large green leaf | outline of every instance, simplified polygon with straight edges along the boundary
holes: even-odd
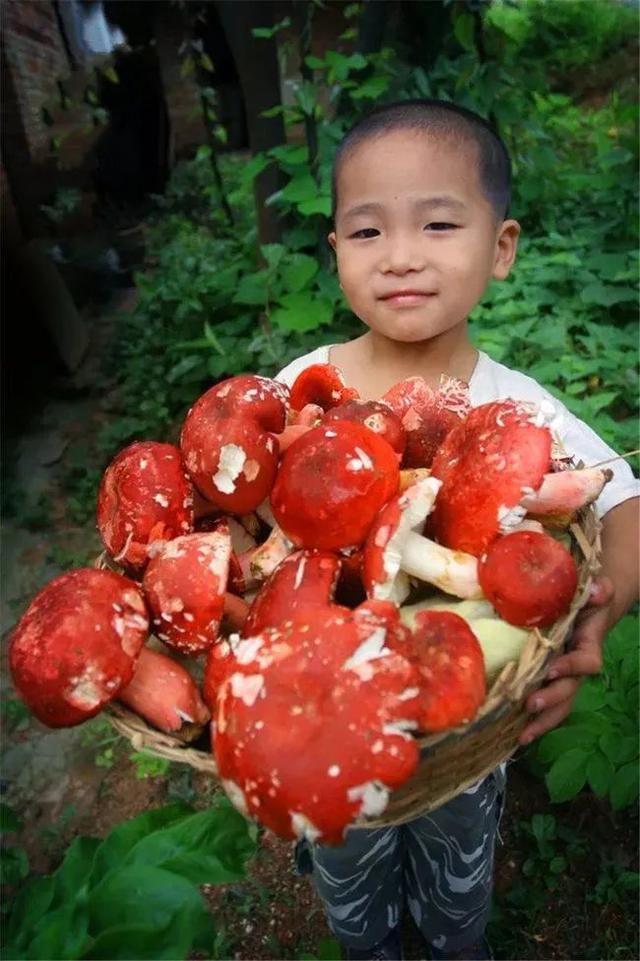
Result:
[[[244,878],[244,862],[255,853],[255,842],[248,822],[228,803],[222,802],[204,811],[198,812],[167,827],[144,837],[134,846],[124,860],[124,866],[143,865],[156,866],[175,873],[196,884],[215,883],[226,883]]]
[[[145,865],[134,865],[113,871],[93,890],[88,902],[90,932],[93,936],[104,935],[115,925],[119,927],[132,925],[137,929],[141,925],[147,928],[147,952],[141,957],[164,959],[184,958],[191,947],[194,928],[199,927],[207,910],[199,891],[188,881],[168,871]],[[131,951],[124,945],[130,951],[119,954],[119,958],[131,957]]]
[[[99,839],[81,836],[74,839],[68,849],[62,863],[53,875],[55,890],[53,905],[63,905],[78,897],[80,891],[86,888],[93,864],[95,853],[102,843]]]
[[[34,926],[32,930],[34,935],[28,943],[24,956],[25,961],[52,961],[52,959],[63,959],[67,961],[82,958],[90,942],[87,931],[88,925],[88,916],[84,907],[73,901],[55,911],[46,913]]]
[[[595,733],[586,730],[579,726],[562,726],[543,735],[538,744],[537,753],[538,759],[546,764],[552,763],[556,758],[560,757],[569,750],[580,747],[588,750],[591,743],[595,744],[596,738]]]
[[[639,793],[639,769],[637,761],[633,761],[620,768],[616,773],[611,784],[610,797],[612,806],[616,811],[630,806],[637,800]]]
[[[288,258],[286,263],[281,271],[281,279],[285,292],[300,292],[318,272],[318,262],[313,258],[304,254],[293,254]]]
[[[95,852],[93,867],[90,880],[91,885],[95,885],[109,872],[123,863],[134,846],[143,838],[159,830],[165,829],[177,822],[190,816],[193,812],[192,808],[180,802],[148,811],[116,826],[102,842]]]
[[[271,311],[271,319],[274,324],[284,330],[304,332],[314,330],[321,326],[330,322],[333,316],[333,307],[330,301],[317,297],[312,299],[307,293],[293,293],[284,295],[280,299],[280,306]]]
[[[590,786],[596,795],[603,796],[607,793],[611,785],[614,773],[614,768],[609,757],[600,751],[595,751],[589,758],[587,766],[587,778]]]
[[[585,784],[587,774],[588,752],[579,748],[575,748],[568,751],[556,760],[547,774],[545,779],[551,800],[555,802],[566,801],[576,796]]]

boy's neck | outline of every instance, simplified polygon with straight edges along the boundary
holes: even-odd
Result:
[[[357,388],[365,399],[378,398],[397,382],[411,376],[420,376],[434,388],[438,386],[442,375],[454,376],[469,382],[478,358],[478,352],[469,341],[466,323],[461,328],[450,330],[426,341],[407,343],[391,340],[372,330],[348,344],[339,345],[332,350],[331,362],[342,369],[347,383]]]

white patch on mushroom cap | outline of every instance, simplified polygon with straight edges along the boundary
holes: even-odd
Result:
[[[373,460],[369,456],[365,451],[358,447],[355,447],[356,453],[362,462],[365,470],[373,470],[374,466]]]
[[[307,816],[299,812],[290,812],[291,816],[291,826],[294,833],[298,838],[306,838],[310,843],[314,843],[322,835],[322,831],[313,824]]]
[[[359,814],[368,817],[377,817],[381,815],[387,807],[390,791],[385,785],[378,781],[370,781],[363,784],[352,787],[347,792],[347,797],[349,801],[354,801],[361,800],[361,805],[359,810]]]
[[[329,767],[327,772],[330,777],[338,777],[341,772],[339,765],[334,764]]]
[[[169,507],[169,500],[167,496],[160,493],[158,493],[152,498],[154,502],[158,503],[161,507],[165,509]]]
[[[235,649],[235,656],[236,660],[239,664],[246,665],[254,661],[257,653],[263,645],[263,639],[259,636],[241,640]],[[238,634],[233,636],[237,638]]]
[[[306,558],[304,555],[299,561],[293,588],[294,591],[297,591],[302,581],[306,564]]]
[[[105,695],[105,676],[103,670],[89,662],[81,675],[70,677],[68,686],[63,693],[63,698],[74,707],[83,711],[91,711],[108,699]],[[110,684],[108,689],[110,694],[116,685]],[[114,679],[119,684],[119,676]]]
[[[241,813],[246,816],[249,814],[245,795],[241,788],[233,781],[226,779],[222,779],[221,782],[224,790],[234,807]]]
[[[385,646],[386,634],[386,628],[381,626],[375,629],[371,635],[365,639],[342,666],[342,670],[353,670],[359,666],[386,655],[390,653],[390,649]]]
[[[213,484],[221,493],[228,494],[233,494],[236,488],[235,482],[242,471],[247,459],[246,453],[240,445],[232,444],[224,445],[221,449],[218,464],[218,469],[216,473],[212,478]]]
[[[234,673],[230,678],[230,685],[233,696],[241,699],[246,706],[250,707],[254,704],[264,685],[264,678],[262,674],[245,675],[240,673]]]
[[[516,505],[510,508],[502,505],[498,507],[497,518],[501,532],[506,534],[511,532],[520,525],[527,513],[527,508],[520,505]]]
[[[256,479],[260,471],[260,464],[255,460],[251,459],[246,461],[242,471],[247,481],[251,482]]]

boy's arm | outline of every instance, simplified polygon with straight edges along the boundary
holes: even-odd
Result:
[[[639,519],[640,498],[636,497],[623,502],[608,512],[603,519],[601,569],[593,587],[589,603],[577,617],[569,652],[557,658],[548,675],[550,683],[530,696],[527,702],[527,709],[536,716],[520,735],[520,744],[527,744],[548,730],[560,724],[570,712],[572,700],[584,676],[598,674],[602,667],[602,649],[607,632],[626,612],[639,596]]]

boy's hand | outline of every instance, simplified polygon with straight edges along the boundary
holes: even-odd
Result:
[[[527,744],[562,722],[570,712],[573,697],[585,676],[598,674],[602,667],[602,648],[609,624],[610,613],[609,607],[614,591],[613,583],[607,576],[594,579],[589,600],[576,619],[570,651],[559,656],[554,662],[548,674],[549,683],[543,688],[533,693],[527,701],[527,709],[537,717],[525,727],[519,738],[521,744]]]

